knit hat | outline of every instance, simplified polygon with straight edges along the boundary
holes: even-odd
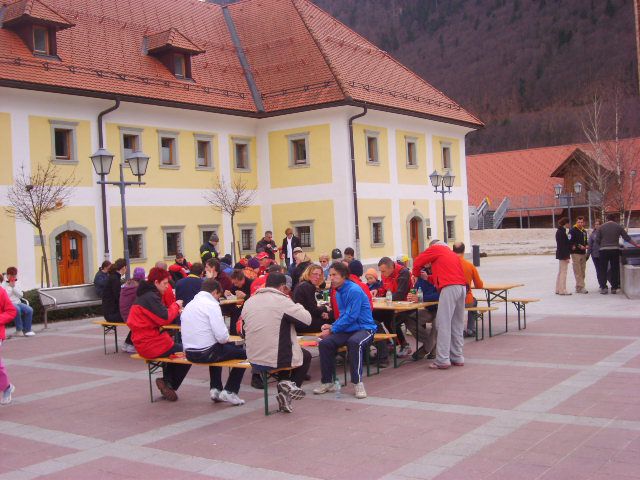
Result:
[[[342,258],[342,253],[340,249],[337,248],[332,250],[331,255],[332,260],[338,260]]]
[[[248,263],[248,267],[254,269],[258,268],[260,267],[260,263],[258,259],[254,257],[254,258],[249,259]]]
[[[379,277],[377,270],[374,268],[369,268],[365,273],[365,277],[369,276],[373,276],[377,281]]]
[[[350,274],[356,275],[357,277],[361,277],[363,274],[363,267],[362,263],[358,260],[354,260],[350,262],[348,267]]]
[[[144,280],[146,275],[145,273],[145,269],[142,267],[136,267],[134,270],[133,275],[133,279],[140,280]]]

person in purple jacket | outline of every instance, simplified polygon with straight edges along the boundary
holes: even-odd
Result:
[[[122,319],[126,322],[128,318],[130,310],[136,298],[136,294],[140,281],[144,280],[146,276],[144,268],[140,267],[135,267],[132,278],[127,281],[122,287],[119,300],[119,308]],[[123,352],[128,353],[136,353],[135,347],[133,345],[131,339],[131,333],[130,331],[122,347]]]

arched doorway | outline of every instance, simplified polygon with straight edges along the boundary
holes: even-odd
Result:
[[[421,218],[417,217],[412,217],[409,222],[409,236],[410,252],[411,258],[415,258],[421,253],[424,248],[423,243],[423,222]]]
[[[62,286],[83,284],[85,280],[84,273],[85,269],[84,260],[84,249],[83,244],[84,240],[83,236],[79,232],[66,230],[55,237],[55,252],[56,256],[55,261],[57,267],[58,279],[58,284]]]

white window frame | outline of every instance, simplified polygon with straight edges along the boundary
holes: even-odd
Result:
[[[290,222],[291,227],[294,231],[297,237],[297,228],[302,227],[310,227],[310,246],[306,247],[302,246],[303,251],[312,251],[315,249],[314,220],[302,220],[298,221],[294,221]]]
[[[242,224],[238,224],[238,229],[240,245],[240,250],[241,254],[246,254],[255,253],[255,247],[257,240],[257,223],[244,223]],[[242,238],[242,230],[252,230],[252,245],[249,245],[250,249],[243,249]]]
[[[366,130],[364,131],[365,137],[365,164],[373,166],[380,166],[380,140],[379,142],[380,131]],[[376,154],[376,161],[370,161],[369,142],[369,137],[375,138]]]
[[[195,166],[196,170],[203,171],[211,171],[215,169],[214,152],[214,135],[198,134],[194,134],[195,160]],[[209,166],[203,166],[199,165],[198,150],[198,142],[208,142],[209,146],[208,148],[209,156]]]
[[[456,240],[456,216],[447,216],[446,218],[447,226],[446,224],[447,230],[447,243],[452,242]],[[453,229],[454,235],[451,235],[451,233],[449,229],[449,222],[453,222]]]
[[[251,172],[251,139],[239,137],[232,137],[232,141],[233,149],[232,153],[233,159],[233,170],[240,172]],[[238,167],[237,156],[237,151],[236,146],[240,144],[246,145],[247,151],[247,167],[245,168]]]
[[[416,169],[419,167],[418,152],[418,138],[413,136],[405,136],[405,148],[406,164],[406,168],[412,169]],[[413,164],[410,163],[409,152],[409,144],[413,144],[414,146],[415,163]]]
[[[125,127],[121,126],[119,127],[120,141],[120,153],[122,162],[126,162],[124,143],[124,135],[137,136],[138,147],[138,151],[143,151],[142,138],[143,129],[141,128]]]
[[[385,247],[385,236],[384,217],[377,216],[379,217],[369,217],[370,245],[372,248]],[[374,243],[374,223],[381,223],[382,228],[381,231],[382,243]]]
[[[309,132],[305,132],[296,134],[287,135],[288,148],[289,152],[289,168],[306,168],[310,167],[310,161],[309,138]],[[299,140],[304,140],[305,144],[305,148],[306,156],[305,163],[299,164],[295,163],[294,153],[295,151],[294,146],[294,142]]]
[[[163,234],[163,255],[165,260],[175,259],[175,255],[169,255],[168,252],[167,239],[166,235],[169,233],[179,233],[179,244],[178,249],[176,253],[180,252],[184,254],[183,250],[184,248],[184,231],[185,227],[184,225],[180,226],[163,226],[161,227]]]
[[[441,162],[443,170],[447,170],[453,171],[452,143],[448,142],[440,142],[440,152]],[[445,149],[449,149],[449,161],[450,165],[447,167],[445,164],[445,157],[444,153]]]
[[[199,237],[202,243],[201,244],[205,243],[204,235],[203,235],[205,231],[211,231],[216,233],[217,235],[220,230],[220,225],[218,224],[209,224],[207,225],[198,225]]]
[[[179,169],[180,165],[179,150],[179,132],[173,131],[169,131],[157,130],[158,138],[159,165],[159,168],[164,169]],[[162,161],[162,138],[169,138],[173,139],[174,143],[174,163],[170,164],[164,164]]]
[[[147,227],[136,227],[132,228],[128,227],[127,230],[127,235],[141,235],[142,241],[142,245],[141,249],[142,257],[138,258],[132,256],[129,260],[133,263],[142,263],[146,262],[147,258],[147,252],[146,248],[147,246],[146,237],[146,233]]]
[[[51,162],[55,164],[66,165],[79,163],[77,152],[77,127],[79,123],[77,122],[50,119],[49,122],[50,126],[51,144]],[[69,145],[70,158],[68,159],[57,158],[55,144],[55,129],[61,129],[70,131],[69,137],[70,139],[71,145]]]

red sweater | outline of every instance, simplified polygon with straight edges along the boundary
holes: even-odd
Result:
[[[5,328],[5,324],[7,324],[14,320],[17,314],[17,310],[11,301],[6,291],[0,286],[0,341],[4,341],[6,338]]]
[[[460,259],[448,246],[436,244],[428,248],[414,259],[413,275],[419,278],[422,267],[427,264],[431,264],[432,274],[429,278],[429,282],[433,284],[439,291],[443,288],[450,285],[466,285],[466,281],[461,264]]]

